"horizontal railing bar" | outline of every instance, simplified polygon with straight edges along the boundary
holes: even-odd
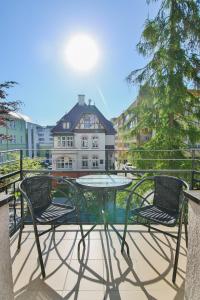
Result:
[[[20,181],[20,178],[19,178],[15,180],[6,184],[6,185],[0,187],[0,189],[5,189],[12,185],[13,184],[14,184]]]
[[[133,161],[161,161],[159,160],[166,161],[198,161],[198,159],[192,158],[185,159],[169,158],[164,159],[162,158],[148,158],[150,159],[146,158],[141,158],[143,159],[133,159]]]
[[[4,153],[13,152],[19,151],[20,153],[20,149],[11,149],[9,150],[4,150],[0,151],[0,153]],[[24,148],[23,150],[25,150]]]
[[[72,151],[74,150],[79,151],[115,151],[113,152],[122,151],[131,153],[134,152],[175,152],[186,151],[190,152],[195,151],[200,152],[200,148],[191,148],[173,149],[157,149],[153,150],[145,149],[132,149],[116,148],[110,149],[106,148],[100,149],[102,148],[74,148],[65,147],[61,148],[57,148],[43,149],[39,149],[39,150],[34,148],[32,149],[21,149],[23,151],[38,151],[42,152],[49,151],[61,151],[59,150]],[[20,149],[11,149],[13,150],[6,150],[0,151],[0,153],[4,153],[20,151]]]
[[[2,176],[0,176],[0,181],[11,177],[16,175],[20,174],[20,170],[16,171],[15,171]]]
[[[74,170],[68,170],[64,169],[60,170],[52,170],[40,169],[36,170],[32,169],[34,170],[23,170],[23,173],[41,173],[39,172],[50,173],[57,172],[64,173],[62,172],[69,173],[75,172],[84,173],[88,172],[91,173],[126,173],[124,174],[133,173],[131,174],[138,173],[149,173],[156,172],[154,173],[163,172],[191,172],[195,170],[189,169],[164,169],[160,170],[150,169],[143,169],[125,170],[99,170],[97,169],[93,170],[89,169],[79,170],[72,169]]]
[[[3,165],[12,163],[21,161],[18,159],[13,159],[15,160],[10,160],[2,162],[0,162],[0,166]]]

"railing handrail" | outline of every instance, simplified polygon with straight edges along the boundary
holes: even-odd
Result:
[[[23,151],[55,151],[66,150],[73,151],[71,150],[82,151],[113,151],[118,152],[116,151],[133,152],[171,152],[190,151],[188,152],[195,151],[200,151],[200,148],[196,147],[197,148],[188,148],[170,149],[134,149],[116,148],[116,147],[112,149],[113,148],[108,149],[110,148],[83,148],[65,147],[58,148],[60,147],[56,148],[42,149],[30,148],[26,148],[20,149],[16,148],[16,149],[5,150],[1,150],[0,153],[14,152],[22,150]]]

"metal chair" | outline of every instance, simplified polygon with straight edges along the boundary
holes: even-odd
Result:
[[[79,213],[76,205],[78,192],[74,184],[68,180],[63,178],[48,176],[35,176],[26,178],[20,183],[19,188],[23,198],[26,200],[29,211],[31,216],[34,229],[35,238],[37,247],[42,276],[45,277],[45,271],[39,239],[39,236],[43,235],[51,230],[55,230],[56,227],[63,224],[66,220],[68,222],[72,218],[76,218],[76,223],[79,223]],[[20,250],[22,233],[24,226],[25,217],[23,215],[20,229],[18,243],[18,250]],[[38,230],[37,225],[51,225],[51,228],[39,233]],[[64,201],[64,203],[55,203],[55,193],[59,193]],[[65,192],[61,189],[57,188],[63,184]],[[81,234],[83,235],[82,226],[80,223]]]
[[[185,210],[186,209],[183,193],[183,188],[189,189],[188,185],[183,181],[175,177],[169,176],[153,176],[151,177],[147,177],[138,182],[132,189],[130,194],[127,199],[126,214],[123,238],[121,250],[123,253],[124,249],[124,245],[127,231],[128,220],[132,220],[136,216],[138,222],[139,218],[147,220],[147,224],[142,224],[148,227],[150,233],[151,228],[155,230],[163,233],[169,236],[177,239],[176,250],[173,272],[172,280],[175,284],[178,262],[183,219],[184,217],[186,243],[186,247],[188,242],[187,225]],[[178,232],[177,236],[174,235],[168,232],[165,232],[157,228],[150,225],[150,223],[164,225],[170,227],[176,226],[178,223]],[[153,181],[154,190],[149,190],[148,184],[146,187],[146,195],[144,196],[141,195],[142,185],[148,183],[148,181]],[[131,201],[136,199],[134,198],[141,199],[140,207],[131,210]]]

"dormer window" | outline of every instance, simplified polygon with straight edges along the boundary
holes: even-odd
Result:
[[[63,122],[63,129],[69,129],[69,122]]]

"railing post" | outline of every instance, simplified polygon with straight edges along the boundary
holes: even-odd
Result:
[[[23,151],[24,150],[20,149],[20,180],[24,179],[23,178]]]
[[[192,154],[191,152],[192,156],[192,164],[191,168],[192,166],[191,177],[191,183],[190,188],[193,189],[194,183],[194,178],[195,164],[195,149],[192,149]]]
[[[195,170],[195,149],[192,149],[192,170]]]
[[[107,173],[108,171],[108,151],[106,148],[105,153],[105,167]]]
[[[24,150],[20,149],[20,181],[23,180],[23,151]],[[20,195],[21,211],[21,222],[24,216],[24,204],[22,195]]]

